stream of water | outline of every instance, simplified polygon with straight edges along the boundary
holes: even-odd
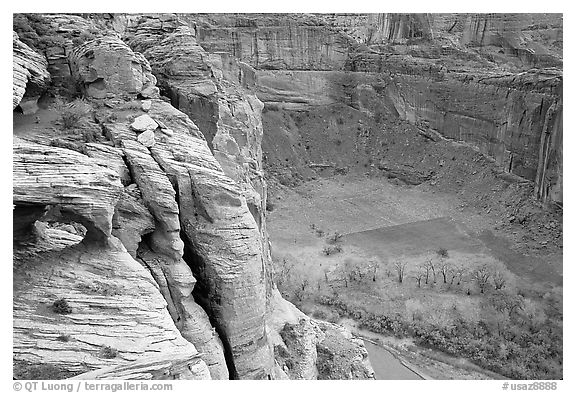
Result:
[[[369,359],[375,373],[375,378],[378,380],[418,380],[422,379],[421,377],[405,366],[387,350],[381,346],[365,340],[364,343],[369,355]]]

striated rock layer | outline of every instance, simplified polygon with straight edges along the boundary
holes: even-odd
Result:
[[[494,158],[504,170],[534,182],[534,192],[541,200],[562,203],[562,120],[562,16],[558,14],[431,14],[283,15],[257,15],[219,14],[198,16],[187,22],[196,29],[198,42],[209,51],[233,55],[256,68],[256,94],[266,105],[287,110],[304,111],[331,104],[344,104],[377,118],[406,120],[455,140],[467,142]],[[314,52],[311,45],[302,45],[312,30],[319,32],[317,42],[325,46]],[[272,61],[278,54],[278,46],[289,53],[289,62]],[[325,61],[315,61],[318,53],[323,54]],[[289,38],[283,35],[282,30],[290,32]]]
[[[175,106],[187,114],[198,124],[212,151],[182,150],[175,156],[160,143],[151,150],[177,185],[182,216],[182,226],[188,253],[189,264],[200,281],[196,291],[198,300],[203,302],[226,344],[233,363],[233,376],[240,378],[268,378],[273,366],[271,350],[266,340],[264,317],[266,312],[267,290],[270,286],[268,245],[264,217],[266,191],[261,166],[261,147],[262,129],[260,113],[263,106],[256,97],[223,78],[223,71],[214,64],[219,59],[213,59],[196,43],[191,31],[174,17],[143,17],[128,28],[128,41],[133,48],[142,52],[149,60],[163,90],[167,92]],[[185,163],[198,161],[198,156],[213,160],[211,178]],[[149,112],[153,116],[162,116],[171,106],[154,103]],[[189,140],[180,140],[183,146],[198,145]],[[168,129],[175,130],[171,124],[166,123]]]
[[[105,239],[111,235],[114,207],[118,200],[122,191],[122,186],[117,173],[98,166],[94,161],[79,153],[65,149],[46,146],[14,138],[13,147],[13,204],[18,207],[56,205],[61,209],[63,214],[68,214],[70,218],[81,223],[87,228],[89,236],[99,239]]]
[[[20,379],[59,379],[110,366],[129,365],[146,357],[155,359],[159,353],[179,353],[179,362],[195,364],[184,377],[196,379],[210,379],[208,368],[193,345],[182,337],[174,325],[166,309],[166,304],[149,272],[145,269],[128,254],[120,242],[111,238],[110,244],[105,247],[95,247],[83,244],[69,245],[82,239],[77,236],[60,230],[53,229],[45,231],[43,241],[37,246],[27,247],[26,254],[14,268],[14,342],[13,351],[15,376]],[[68,313],[54,311],[54,301],[65,299],[70,309]],[[165,373],[170,366],[157,365],[155,373]],[[35,378],[33,372],[41,373]],[[139,372],[139,378],[145,375]]]
[[[39,95],[48,85],[50,81],[50,75],[47,69],[48,64],[44,56],[36,52],[27,45],[20,41],[16,32],[13,32],[13,109],[19,105],[26,91],[30,95]]]
[[[174,186],[178,187],[177,183],[172,183],[168,171],[149,148],[156,149],[163,143],[170,151],[174,148],[184,151],[195,143],[203,146],[207,154],[194,161],[198,166],[218,169],[210,161],[211,156],[202,136],[188,118],[163,101],[153,100],[147,102],[148,113],[149,123],[155,125],[145,129],[153,135],[158,123],[152,117],[173,131],[170,137],[159,129],[152,145],[145,146],[137,133],[144,130],[137,126],[138,118],[131,123],[126,120],[103,124],[103,132],[122,152],[134,183],[142,198],[141,204],[137,199],[127,209],[136,213],[144,207],[149,211],[154,220],[152,228],[150,224],[139,225],[136,238],[129,242],[131,252],[136,254],[139,261],[150,270],[167,302],[169,312],[184,337],[194,343],[209,366],[212,378],[223,379],[228,378],[221,342],[213,330],[205,313],[194,301],[192,294],[196,281],[183,258],[184,244],[181,238],[181,215],[186,213],[181,211]],[[84,79],[83,70],[92,70],[91,75],[99,75],[102,84],[96,93],[90,84],[84,83],[85,94],[97,98],[121,95],[135,96],[147,90],[154,90],[155,77],[143,75],[142,70],[149,70],[148,62],[140,55],[136,55],[117,38],[94,40],[76,48],[71,54],[71,66],[72,74]],[[122,209],[117,220],[119,235],[124,238],[131,235],[132,227],[122,227]],[[117,75],[124,75],[123,84],[114,82]],[[188,135],[189,139],[179,140],[178,134]],[[130,219],[123,222],[133,224]],[[140,63],[135,63],[134,59],[139,59]],[[145,214],[138,219],[145,219]]]

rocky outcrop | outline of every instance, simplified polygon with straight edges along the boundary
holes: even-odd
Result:
[[[82,85],[82,89],[88,97],[99,98],[113,97],[119,94],[154,96],[154,86],[156,82],[155,77],[151,74],[149,66],[145,59],[139,54],[134,53],[127,45],[117,38],[111,37],[105,37],[100,39],[88,41],[74,49],[68,56],[73,78]]]
[[[27,45],[20,41],[17,34],[13,31],[13,109],[19,105],[27,91],[29,96],[38,98],[42,91],[46,89],[50,81],[50,75],[47,69],[47,62],[44,57],[36,52]]]
[[[362,339],[353,336],[351,332],[344,327],[326,322],[318,322],[320,330],[324,333],[324,338],[315,346],[318,354],[317,365],[319,373],[318,379],[339,380],[343,379],[352,380],[374,379],[374,372],[368,358],[368,353],[365,347]]]
[[[218,299],[205,304],[228,345],[234,360],[235,372],[239,378],[267,378],[273,365],[271,352],[266,342],[263,324],[267,298],[266,289],[270,287],[270,263],[264,217],[266,192],[261,165],[261,150],[262,128],[260,114],[263,105],[255,96],[225,78],[218,58],[212,57],[197,44],[191,31],[174,17],[143,17],[127,28],[127,40],[134,49],[141,51],[149,60],[162,88],[171,98],[172,104],[191,117],[205,137],[215,158],[214,170],[224,172],[213,180],[228,185],[221,191],[207,183],[206,175],[194,174],[185,163],[193,159],[183,151],[175,156],[181,163],[168,160],[174,153],[163,151],[162,144],[156,144],[158,155],[165,163],[161,165],[173,175],[180,193],[180,207],[185,208],[183,226],[191,253],[198,262],[192,266],[200,282],[197,298]],[[149,111],[150,116],[166,117],[167,106],[154,103]],[[244,293],[239,300],[228,298],[237,291]],[[236,317],[241,309],[246,322]],[[259,299],[256,303],[243,300],[248,298]],[[171,124],[166,123],[166,128],[176,131]],[[182,140],[183,145],[191,145],[190,141]],[[222,260],[229,260],[226,267],[222,265]],[[238,336],[234,331],[246,331]],[[196,218],[190,220],[193,211]],[[198,197],[189,198],[188,193]],[[228,206],[229,212],[221,206]]]
[[[195,380],[210,379],[210,375],[207,371],[199,355],[192,356],[186,351],[176,352],[164,353],[135,361],[129,364],[100,369],[73,377],[72,379],[101,380],[113,379],[132,380]]]
[[[173,105],[188,115],[198,126],[205,137],[214,155],[227,175],[240,186],[254,216],[259,225],[264,225],[265,187],[261,165],[262,155],[261,147],[262,133],[261,112],[263,105],[251,91],[243,89],[240,85],[250,87],[250,74],[254,72],[249,66],[209,54],[197,44],[192,31],[182,24],[176,16],[143,17],[134,21],[127,29],[127,40],[134,49],[142,52],[150,62],[154,73],[159,77],[159,83],[170,98]],[[227,80],[226,75],[233,76],[233,80]]]
[[[162,220],[180,229],[185,242],[185,258],[199,280],[196,298],[206,307],[233,359],[233,376],[241,378],[266,378],[272,365],[265,336],[264,321],[266,298],[261,243],[257,226],[238,187],[221,169],[195,125],[186,117],[166,102],[154,100],[149,114],[159,119],[175,133],[171,136],[162,136],[150,150],[154,161],[159,163],[158,169],[140,166],[134,147],[127,142],[123,143],[131,167],[145,199],[170,200],[161,195],[157,189],[147,194],[147,188],[159,182],[147,181],[139,176],[153,176],[161,167],[177,190],[178,203],[170,213],[174,218]],[[162,207],[163,215],[167,215],[166,207]]]
[[[176,193],[167,173],[150,151],[164,141],[170,149],[175,146],[184,151],[194,143],[185,139],[189,144],[177,145],[178,137],[171,138],[159,130],[154,134],[159,124],[149,116],[153,115],[166,129],[166,123],[174,131],[199,138],[196,144],[206,144],[190,119],[163,101],[147,101],[148,114],[137,116],[131,123],[127,120],[103,124],[104,133],[123,153],[132,178],[142,198],[128,198],[119,205],[117,222],[119,235],[127,241],[131,253],[135,253],[139,261],[150,270],[167,302],[170,314],[184,337],[194,343],[210,368],[212,378],[223,379],[228,378],[221,342],[214,331],[204,311],[194,301],[192,294],[196,281],[191,272],[190,268],[182,258],[184,254],[184,245],[180,236],[182,212],[176,199]],[[155,78],[142,70],[149,70],[149,65],[141,55],[137,55],[117,38],[107,38],[87,42],[74,50],[70,56],[71,72],[86,83],[88,75],[98,75],[99,85],[96,94],[89,83],[84,84],[85,93],[96,98],[144,95],[147,90],[156,91]],[[142,210],[142,206],[148,210],[153,218],[153,227],[145,214],[139,217],[139,221],[127,223],[126,216]],[[154,106],[169,107],[172,111],[157,113],[153,111]],[[115,84],[116,75],[124,75],[122,84]],[[143,105],[133,105],[136,114]],[[204,166],[211,164],[196,160],[196,164]],[[151,134],[151,138],[141,138],[147,133]]]
[[[270,329],[270,340],[273,344],[276,361],[279,367],[289,379],[374,379],[374,372],[368,360],[368,355],[362,340],[354,338],[346,328],[326,322],[318,321],[307,316],[297,309],[294,305],[283,299],[278,291],[274,290],[271,298],[268,322]]]
[[[118,240],[111,238],[105,247],[77,243],[82,237],[57,229],[46,228],[43,233],[42,241],[14,252],[18,261],[14,269],[14,375],[20,379],[60,379],[110,366],[118,369],[108,375],[113,378],[123,377],[122,367],[132,368],[147,357],[157,357],[159,353],[178,353],[173,359],[182,364],[194,364],[193,368],[183,373],[189,379],[210,379],[208,368],[192,344],[183,338],[175,327],[166,309],[166,304],[149,272],[131,257]],[[168,364],[156,363],[154,373],[167,373],[172,367]],[[139,370],[138,377],[145,377],[145,370]]]
[[[87,237],[99,240],[107,239],[111,234],[114,208],[122,192],[122,186],[117,173],[99,166],[93,161],[80,153],[66,149],[41,145],[14,137],[13,148],[13,202],[15,206],[24,208],[30,206],[58,206],[61,211],[62,216],[66,219],[79,222],[87,228],[88,232]]]

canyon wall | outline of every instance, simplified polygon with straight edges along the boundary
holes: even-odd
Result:
[[[291,111],[313,110],[318,107],[337,103],[346,105],[376,117],[397,118],[438,132],[448,138],[469,143],[495,159],[505,171],[521,176],[535,183],[535,193],[541,200],[562,203],[561,177],[562,87],[562,16],[558,14],[438,14],[416,15],[383,14],[345,15],[326,14],[302,16],[290,15],[220,15],[199,15],[190,25],[196,30],[198,42],[209,51],[229,53],[256,68],[256,94],[265,104]],[[290,62],[276,62],[278,47],[289,53]],[[304,45],[314,31],[314,44]]]

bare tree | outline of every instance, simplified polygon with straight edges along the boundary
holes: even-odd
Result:
[[[404,278],[405,270],[407,263],[406,261],[399,260],[394,263],[394,267],[396,271],[399,283],[403,283]]]
[[[429,284],[430,272],[433,271],[433,264],[431,260],[429,260],[424,263],[420,265],[420,269],[423,269],[425,281],[425,284]]]
[[[424,278],[425,274],[424,270],[421,267],[415,274],[413,277],[415,278],[418,286],[420,289],[422,280]]]
[[[307,278],[304,278],[296,289],[294,294],[295,296],[298,301],[302,301],[303,300],[310,282]]]
[[[280,261],[278,270],[276,276],[275,274],[276,282],[276,283],[278,287],[282,287],[284,284],[288,282],[292,272],[293,266],[286,258],[282,258],[282,260]]]
[[[466,271],[466,267],[459,265],[461,266],[454,266],[449,270],[450,281],[449,286],[453,285],[455,281],[457,281],[457,285],[460,285],[464,275],[465,275]]]
[[[443,283],[446,284],[447,284],[447,279],[452,269],[452,265],[443,260],[442,260],[439,268],[439,272],[441,273],[443,279]]]
[[[492,278],[494,285],[495,290],[499,290],[505,287],[506,283],[506,276],[501,271],[497,271],[493,274]]]
[[[377,263],[378,262],[372,262],[372,263],[369,267],[371,271],[372,275],[372,281],[375,282],[376,282],[377,272],[379,267]]]
[[[362,281],[364,274],[364,270],[362,264],[358,263],[357,265],[356,263],[353,273],[353,279],[359,282],[363,282]]]
[[[472,278],[476,283],[480,289],[480,293],[484,293],[485,290],[488,284],[491,274],[487,266],[486,265],[482,265],[482,266],[476,269],[473,273]]]
[[[435,266],[431,258],[428,260],[427,260],[426,264],[428,271],[431,271],[433,275],[433,282],[436,283],[436,271]],[[425,283],[428,283],[428,278],[427,276],[427,282]]]

